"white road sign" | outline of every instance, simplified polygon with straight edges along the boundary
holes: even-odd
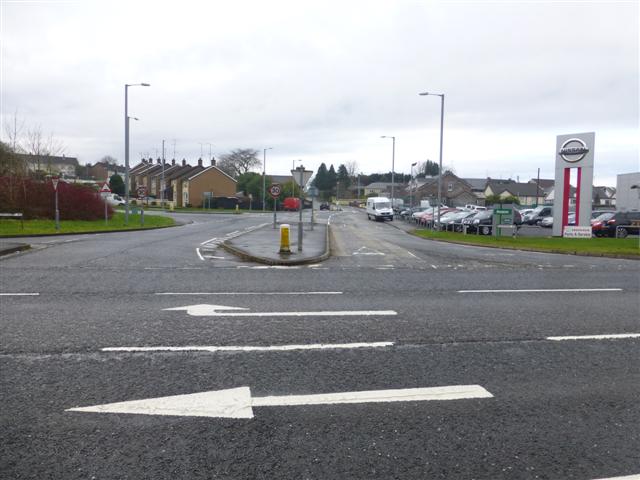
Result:
[[[302,395],[252,397],[250,388],[245,386],[231,389],[120,402],[86,407],[69,408],[65,411],[75,412],[136,414],[250,419],[254,417],[253,407],[263,407],[309,405],[349,404],[364,403],[438,401],[483,398],[492,398],[492,394],[479,385],[457,385],[451,386],[348,392]]]

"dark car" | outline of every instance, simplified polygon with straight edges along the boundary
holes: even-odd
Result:
[[[530,225],[540,225],[542,219],[546,217],[553,216],[553,206],[538,206],[531,212],[525,215],[522,219],[522,223]]]
[[[603,220],[599,222],[594,222],[591,229],[596,236],[605,236],[623,238],[627,237],[629,234],[638,235],[640,232],[640,212],[616,212],[607,220]]]
[[[493,223],[493,210],[487,210],[479,213],[475,216],[473,218],[472,224],[474,228],[474,231],[478,231],[479,228],[479,234],[487,235],[491,235],[492,231]],[[513,212],[513,224],[517,229],[522,223],[522,219],[519,212],[515,209]]]
[[[329,203],[325,202],[324,202],[320,204],[320,210],[330,210],[330,206]]]

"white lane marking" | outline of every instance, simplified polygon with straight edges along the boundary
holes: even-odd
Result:
[[[640,480],[640,474],[633,474],[633,475],[614,477],[610,477],[598,479],[596,480]]]
[[[572,340],[587,340],[596,339],[594,340],[603,339],[613,339],[636,338],[640,338],[640,333],[628,333],[626,334],[612,334],[594,335],[572,336],[558,336],[546,337],[547,340],[557,341]]]
[[[373,249],[371,249],[365,246],[362,246],[362,247],[355,251],[352,255],[376,255],[385,256],[385,253],[383,253]]]
[[[196,252],[198,256],[201,259],[199,260],[205,261],[205,260],[202,255],[201,256],[200,249],[198,248],[196,248]]]
[[[493,398],[492,394],[479,385],[457,385],[451,386],[332,393],[309,395],[299,395],[252,397],[250,388],[246,386],[218,391],[212,391],[120,402],[86,407],[71,408],[64,411],[98,413],[114,413],[229,418],[253,418],[253,407],[273,407],[307,405],[324,405],[393,402],[439,401],[484,398]]]
[[[218,237],[214,237],[214,238],[207,240],[201,243],[200,244],[200,245],[204,245],[210,242],[212,242],[218,239],[216,238]]]
[[[204,258],[215,259],[226,259],[226,257],[218,256],[208,255],[204,255]]]
[[[324,344],[288,345],[262,346],[185,346],[181,347],[169,346],[145,347],[109,347],[101,348],[101,351],[108,352],[158,352],[167,351],[172,352],[195,351],[215,352],[236,351],[248,352],[257,351],[279,351],[302,350],[352,349],[363,348],[379,348],[393,346],[394,342],[371,342],[369,343]]]
[[[344,293],[340,291],[301,291],[299,292],[163,292],[155,293],[155,295],[341,295]]]
[[[506,289],[484,290],[458,290],[457,293],[528,293],[547,292],[551,293],[556,292],[607,292],[622,291],[622,288],[577,288],[573,289]]]
[[[0,293],[0,296],[39,296],[39,293]]]
[[[407,251],[408,254],[413,257],[417,259],[419,258],[419,257],[412,253],[413,252]]]
[[[283,317],[330,316],[393,316],[397,315],[397,311],[389,310],[331,311],[296,311],[274,312],[247,312],[247,308],[205,304],[199,304],[187,306],[162,309],[166,311],[185,311],[192,316],[211,316],[234,317]],[[229,310],[233,312],[225,312]]]

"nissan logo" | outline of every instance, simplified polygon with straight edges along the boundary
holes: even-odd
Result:
[[[572,163],[578,162],[584,158],[589,151],[586,144],[583,140],[576,138],[572,138],[567,140],[563,143],[561,148],[559,152],[558,152],[565,161]]]

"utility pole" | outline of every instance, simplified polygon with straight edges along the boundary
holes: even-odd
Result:
[[[164,208],[164,189],[165,179],[164,175],[165,165],[165,141],[163,138],[162,143],[162,165],[161,182],[160,186],[161,192],[160,191],[161,199],[161,208]]]

